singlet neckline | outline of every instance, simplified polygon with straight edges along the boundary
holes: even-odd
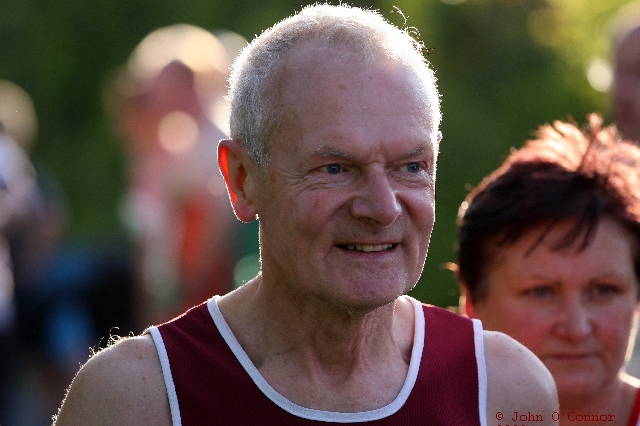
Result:
[[[405,296],[412,304],[415,312],[413,345],[408,372],[401,390],[393,401],[383,407],[373,410],[358,412],[338,412],[321,410],[304,407],[294,403],[275,390],[264,378],[252,362],[232,332],[218,307],[219,296],[215,296],[208,301],[207,306],[210,314],[221,335],[241,365],[264,395],[281,408],[291,414],[305,419],[328,422],[343,423],[363,422],[377,420],[393,415],[405,404],[416,382],[423,352],[425,333],[425,318],[421,303],[409,296]]]

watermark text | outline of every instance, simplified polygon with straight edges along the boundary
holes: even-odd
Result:
[[[511,413],[496,412],[495,418],[499,421],[496,426],[527,426],[550,420],[555,421],[560,421],[560,420],[577,423],[608,422],[613,423],[616,416],[612,414],[596,413],[579,413],[571,411],[567,412],[563,411],[544,414],[540,413],[524,412],[515,411]]]

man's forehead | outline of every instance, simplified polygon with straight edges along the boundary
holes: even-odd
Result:
[[[330,44],[316,40],[305,40],[290,49],[283,57],[273,76],[273,81],[278,90],[290,92],[293,87],[297,94],[300,88],[313,87],[327,81],[327,75],[338,70],[346,70],[341,76],[346,79],[350,78],[352,82],[365,81],[373,70],[383,70],[390,75],[397,74],[403,74],[414,77],[408,67],[383,52],[380,48],[364,49],[346,44]]]
[[[280,66],[272,88],[280,93],[279,99],[287,103],[312,103],[323,97],[345,95],[344,103],[355,100],[363,91],[388,87],[399,92],[404,92],[403,97],[406,101],[422,103],[426,118],[430,115],[431,109],[426,93],[413,71],[400,62],[381,53],[375,55],[370,58],[352,54],[347,46],[326,46],[313,41],[294,48],[294,52]],[[328,89],[342,89],[329,93]],[[336,99],[336,104],[340,108],[340,100]],[[371,87],[374,80],[376,87]]]
[[[292,53],[285,58],[274,78],[271,88],[277,99],[281,126],[276,132],[285,144],[298,145],[303,138],[308,141],[316,140],[305,147],[308,155],[328,154],[326,141],[343,141],[349,145],[352,141],[375,140],[396,143],[404,138],[403,151],[410,152],[422,144],[433,152],[439,140],[433,114],[433,108],[424,90],[407,66],[387,56],[377,54],[370,58],[351,54],[348,46],[329,46],[319,42],[303,42],[292,49]],[[343,152],[334,152],[336,157],[347,157],[347,150],[341,148]],[[374,122],[386,122],[385,127],[376,127]],[[322,146],[326,146],[321,151],[315,152]]]
[[[370,49],[364,49],[357,45],[351,45],[347,43],[332,43],[319,39],[300,40],[286,52],[282,57],[282,63],[287,67],[315,68],[319,66],[328,66],[351,60],[356,60],[363,61],[368,58],[369,62],[373,57],[373,51]]]
[[[352,49],[342,46],[329,46],[318,41],[301,41],[283,56],[272,77],[270,87],[281,94],[307,92],[318,86],[324,79],[328,73],[339,68],[343,68],[348,65],[354,68],[358,67],[365,69],[369,63],[362,57],[356,57]]]

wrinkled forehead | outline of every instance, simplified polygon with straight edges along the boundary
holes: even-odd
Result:
[[[390,57],[380,50],[369,50],[355,49],[349,45],[331,45],[314,40],[301,42],[287,53],[274,73],[269,90],[279,98],[283,106],[290,105],[292,101],[313,102],[314,95],[322,97],[325,86],[337,84],[335,78],[339,76],[340,84],[365,91],[371,89],[371,82],[375,77],[379,83],[391,86],[405,97],[408,102],[414,102],[420,107],[416,110],[423,116],[424,123],[434,135],[438,132],[439,105],[437,103],[437,95],[434,103],[435,85],[433,81],[418,75],[415,70],[400,61]],[[433,143],[437,143],[436,137]]]

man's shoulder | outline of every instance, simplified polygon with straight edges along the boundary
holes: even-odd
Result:
[[[168,401],[161,366],[153,340],[150,335],[146,334],[141,336],[122,339],[116,343],[102,350],[92,357],[80,370],[74,379],[66,396],[55,424],[59,426],[65,425],[138,424],[171,424]]]
[[[491,331],[484,331],[484,344],[488,383],[487,402],[487,418],[495,419],[504,414],[505,420],[511,420],[516,412],[526,415],[529,413],[539,420],[534,424],[556,424],[552,418],[553,412],[558,410],[558,400],[555,382],[550,373],[541,361],[525,346],[503,333]]]

